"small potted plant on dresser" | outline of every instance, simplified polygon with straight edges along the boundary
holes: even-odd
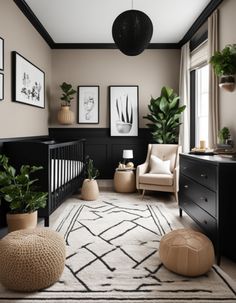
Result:
[[[63,92],[61,98],[60,98],[63,102],[57,116],[58,120],[59,123],[61,124],[68,125],[73,124],[75,120],[75,116],[73,111],[70,110],[71,101],[75,98],[73,96],[76,92],[72,87],[72,85],[65,82],[63,82],[60,86]]]
[[[231,44],[233,45],[228,45],[221,51],[219,51],[215,52],[213,56],[211,57],[210,62],[212,65],[217,76],[220,77],[220,81],[219,86],[223,88],[228,91],[232,92],[234,90],[235,84],[236,62],[236,44]]]
[[[81,191],[81,196],[83,200],[91,201],[96,200],[99,196],[99,190],[97,182],[95,179],[99,176],[99,172],[98,169],[95,168],[93,164],[93,160],[89,158],[89,156],[86,157],[85,166],[85,170],[86,178],[83,182],[82,188]]]
[[[38,179],[30,180],[30,175],[35,172],[42,169],[42,167],[31,166],[27,165],[22,165],[20,169],[19,174],[16,174],[16,169],[9,164],[9,159],[4,155],[0,155],[0,197],[4,199],[9,206],[10,211],[7,214],[7,218],[8,230],[9,232],[20,229],[31,228],[35,228],[37,225],[37,210],[46,206],[47,197],[48,193],[44,192],[37,191],[34,184]]]

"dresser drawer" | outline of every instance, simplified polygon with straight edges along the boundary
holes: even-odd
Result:
[[[217,211],[217,207],[216,194],[214,191],[210,190],[189,178],[181,174],[180,177],[180,190],[181,196],[183,195],[201,207],[202,209],[207,211],[211,216],[216,217]]]
[[[216,190],[217,184],[217,167],[208,163],[204,163],[200,161],[192,161],[191,159],[187,159],[181,156],[180,161],[180,170],[182,174],[189,177],[203,185],[213,190]]]
[[[216,237],[217,227],[216,219],[211,216],[205,211],[196,204],[186,197],[182,197],[180,204],[180,206],[192,219],[198,223],[203,230],[208,234],[210,238],[214,241],[215,237]]]

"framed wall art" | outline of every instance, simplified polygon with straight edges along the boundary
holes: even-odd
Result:
[[[38,107],[45,108],[45,73],[35,65],[18,53],[16,52],[12,52],[12,93],[13,101]]]
[[[0,74],[0,100],[1,102],[4,98],[4,76],[1,72]]]
[[[78,86],[78,95],[77,93],[78,99],[78,104],[77,108],[78,110],[77,119],[77,123],[80,124],[98,124],[99,122],[99,86]]]
[[[110,136],[138,136],[138,106],[139,90],[138,86],[109,86],[110,100]]]
[[[0,70],[4,70],[4,39],[0,37]]]

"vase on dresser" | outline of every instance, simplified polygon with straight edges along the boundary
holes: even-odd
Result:
[[[58,120],[59,123],[61,124],[68,125],[73,124],[75,120],[75,116],[73,111],[70,110],[70,106],[66,105],[61,105],[61,107],[59,111],[57,116]]]

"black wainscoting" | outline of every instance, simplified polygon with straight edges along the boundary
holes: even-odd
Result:
[[[134,157],[133,161],[135,166],[144,162],[146,158],[147,148],[148,143],[151,143],[151,137],[149,129],[139,129],[139,137],[111,137],[109,128],[50,128],[49,133],[50,137],[56,140],[72,140],[76,139],[85,138],[86,139],[85,150],[85,154],[90,156],[94,161],[94,165],[99,169],[100,173],[99,179],[112,179],[114,174],[115,169],[118,165],[118,164],[122,159],[122,153],[123,149],[133,149]]]

